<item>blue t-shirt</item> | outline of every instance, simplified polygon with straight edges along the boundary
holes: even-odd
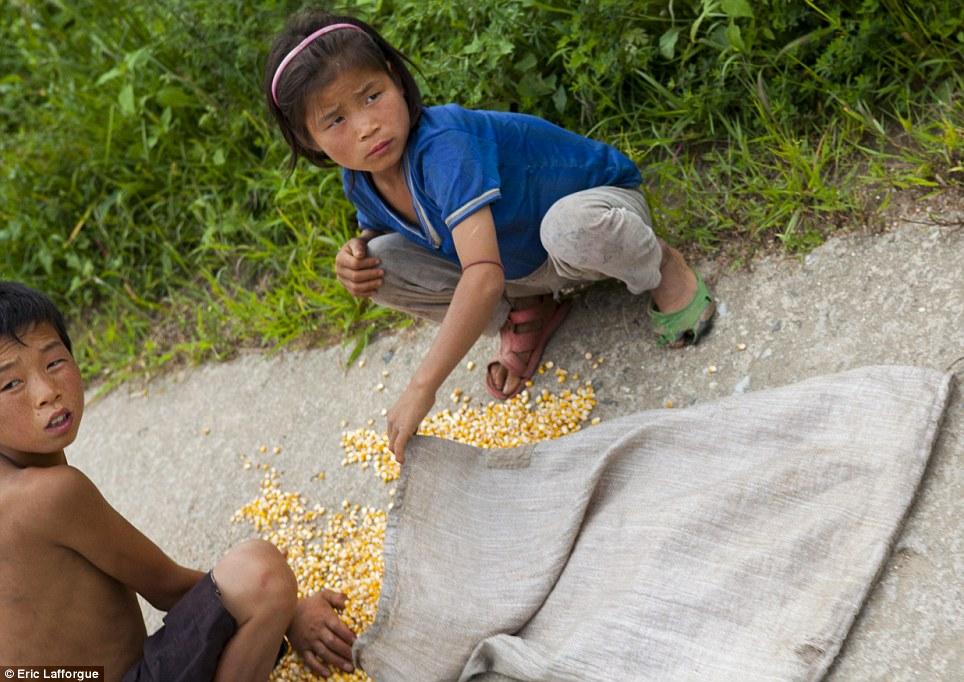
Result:
[[[342,170],[345,194],[355,207],[360,227],[381,232],[394,231],[454,262],[459,263],[451,232],[469,215],[490,204],[506,279],[526,277],[544,262],[547,256],[539,237],[541,220],[555,201],[574,192],[601,186],[638,187],[642,176],[632,161],[613,147],[576,134],[534,116],[501,112],[467,110],[455,105],[426,107],[417,126],[411,133],[402,160],[404,176],[414,202],[418,224],[413,224],[390,208],[376,190],[368,173]]]

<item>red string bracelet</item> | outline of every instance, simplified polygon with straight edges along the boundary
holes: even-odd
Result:
[[[462,272],[473,266],[481,264],[492,264],[497,266],[504,271],[504,267],[499,261],[491,260],[480,260],[471,263],[467,265],[462,266]]]

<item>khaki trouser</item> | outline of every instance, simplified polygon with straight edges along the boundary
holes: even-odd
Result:
[[[505,292],[486,329],[488,335],[496,334],[505,321],[510,310],[510,299],[548,293],[558,294],[559,290],[609,278],[623,281],[631,293],[639,294],[657,287],[660,281],[661,248],[652,229],[650,214],[642,193],[638,190],[613,187],[598,187],[568,195],[551,206],[540,225],[540,239],[548,254],[546,262],[526,277],[506,281]],[[437,322],[443,319],[461,275],[460,267],[394,233],[377,236],[368,243],[369,255],[379,258],[385,273],[383,283],[373,297],[375,303]]]

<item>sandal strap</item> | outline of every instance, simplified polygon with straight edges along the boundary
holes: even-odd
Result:
[[[550,317],[557,305],[550,297],[549,301],[541,301],[531,307],[511,310],[508,315],[508,321],[514,324],[522,324]]]
[[[500,331],[500,350],[515,353],[530,351],[535,348],[541,335],[540,330],[535,330],[519,333],[504,329]]]
[[[529,307],[510,311],[508,318],[500,331],[500,346],[496,361],[517,376],[526,375],[529,364],[521,360],[519,353],[533,352],[544,339],[546,328],[557,311],[563,304],[555,301],[549,294],[537,303]],[[524,332],[515,332],[514,326],[539,320],[543,323],[536,329]]]

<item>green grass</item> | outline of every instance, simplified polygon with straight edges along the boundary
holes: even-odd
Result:
[[[351,209],[342,197],[336,173],[302,166],[289,176],[281,138],[267,121],[259,90],[261,66],[270,38],[299,3],[183,0],[132,3],[123,13],[104,0],[9,0],[0,7],[0,273],[48,291],[71,316],[83,369],[108,386],[134,373],[155,373],[170,364],[231,357],[240,347],[275,348],[347,341],[359,348],[373,332],[406,323],[405,318],[354,301],[332,276],[333,254],[353,231]],[[775,247],[805,253],[835,231],[873,220],[890,188],[931,193],[962,184],[964,15],[955,1],[681,0],[488,0],[471,3],[424,0],[359,0],[342,4],[372,22],[419,64],[427,102],[526,111],[616,145],[641,165],[660,232],[670,240],[707,254]]]

